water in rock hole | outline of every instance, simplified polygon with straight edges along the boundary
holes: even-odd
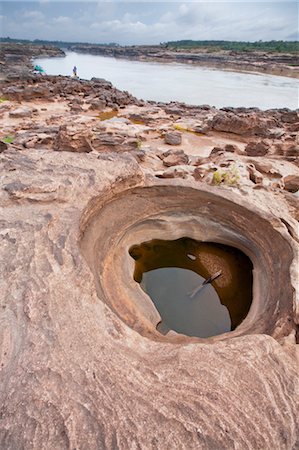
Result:
[[[249,258],[241,251],[233,247],[222,244],[209,242],[202,242],[189,238],[181,238],[176,240],[161,240],[157,239],[132,246],[129,251],[135,262],[134,278],[153,301],[161,317],[161,323],[157,324],[157,330],[164,334],[171,330],[190,336],[207,337],[220,334],[234,329],[241,323],[248,313],[252,299],[252,264]]]

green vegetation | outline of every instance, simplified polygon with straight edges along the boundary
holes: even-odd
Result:
[[[295,53],[299,51],[299,41],[270,41],[262,42],[264,41],[250,42],[226,41],[218,41],[208,40],[204,41],[184,40],[178,41],[170,41],[165,43],[161,43],[161,45],[168,48],[179,49],[205,49],[211,52],[222,50],[241,52],[263,51],[268,52],[276,52]]]
[[[286,53],[295,53],[299,52],[299,41],[278,41],[274,40],[270,41],[264,41],[260,40],[255,42],[247,42],[216,40],[179,40],[179,41],[160,42],[160,47],[171,49],[177,49],[204,50],[211,53],[223,50],[239,52],[251,52],[256,51]],[[32,40],[20,39],[13,39],[9,37],[0,37],[0,42],[7,43],[26,43],[40,45],[52,45],[61,48],[67,48],[76,45],[93,45],[108,47],[120,47],[120,45],[114,42],[105,44],[101,43],[93,44],[85,42],[50,41],[39,39]]]
[[[11,135],[9,135],[1,139],[2,141],[3,142],[7,144],[9,144],[13,143],[15,137]]]
[[[23,44],[44,45],[51,45],[60,48],[65,48],[69,47],[73,45],[91,45],[90,43],[82,42],[76,42],[56,41],[52,41],[37,39],[33,40],[21,39],[15,39],[8,37],[2,38],[0,38],[0,42],[5,43],[18,43]],[[108,44],[97,44],[95,45],[104,46],[118,46],[118,44],[114,43],[110,43]]]
[[[178,124],[175,124],[174,127],[177,131],[189,131],[189,129],[182,126]]]
[[[0,103],[2,103],[6,101],[8,101],[8,100],[2,97],[0,97]]]
[[[142,140],[140,139],[138,139],[136,143],[136,147],[139,151],[142,147]]]
[[[212,184],[217,185],[224,184],[230,186],[235,186],[239,184],[240,178],[239,172],[236,166],[230,166],[226,171],[224,170],[218,169],[214,172],[212,180]]]

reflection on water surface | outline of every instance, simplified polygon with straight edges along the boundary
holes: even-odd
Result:
[[[189,336],[207,337],[223,333],[234,329],[241,323],[248,313],[252,299],[252,264],[250,260],[244,253],[237,249],[227,245],[209,242],[202,242],[189,238],[182,238],[175,240],[161,240],[157,239],[132,246],[128,252],[135,261],[134,279],[150,297],[158,310],[162,320],[157,329],[163,334],[167,333],[170,329]]]

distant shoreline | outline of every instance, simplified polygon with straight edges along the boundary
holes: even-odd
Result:
[[[227,71],[264,74],[289,77],[299,79],[299,59],[296,54],[276,54],[261,52],[253,52],[249,53],[243,52],[222,51],[210,53],[206,51],[190,50],[171,50],[158,46],[129,46],[125,47],[109,46],[104,46],[88,44],[70,45],[66,50],[82,53],[94,55],[108,56],[122,59],[146,62],[152,62],[169,63],[174,62]]]

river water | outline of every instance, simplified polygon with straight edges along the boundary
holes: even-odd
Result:
[[[35,60],[35,64],[40,64],[48,75],[72,75],[72,68],[76,65],[79,77],[88,80],[95,76],[111,81],[117,89],[125,90],[140,99],[166,102],[173,101],[178,101],[193,105],[208,104],[219,108],[224,106],[241,107],[257,107],[261,109],[282,108],[286,107],[292,109],[298,108],[298,95],[299,81],[291,78],[268,75],[241,73],[204,68],[186,64],[170,63],[143,62],[69,52],[67,52],[65,58],[42,58]]]

